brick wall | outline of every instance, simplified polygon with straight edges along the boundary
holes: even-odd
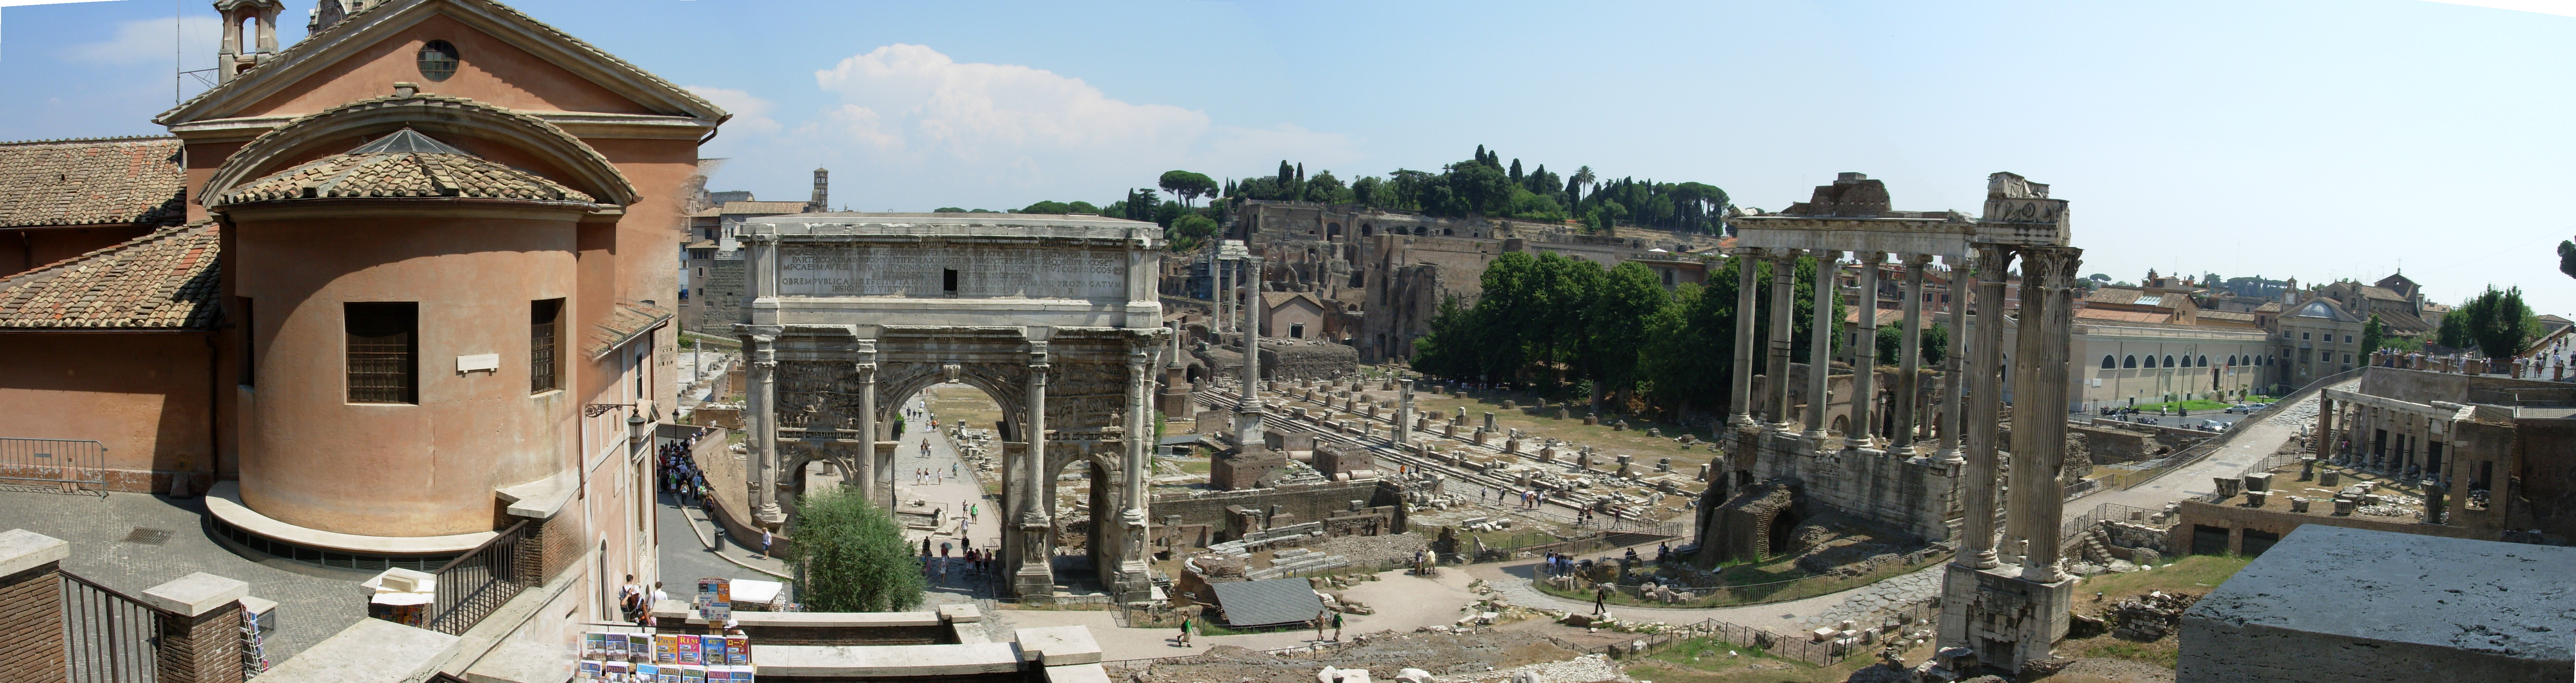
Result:
[[[2386,522],[2360,518],[2287,512],[2239,507],[2232,504],[2214,504],[2196,500],[2181,502],[2177,523],[2172,529],[2166,545],[2175,555],[2191,551],[2195,525],[2228,529],[2228,550],[2232,553],[2242,553],[2244,532],[2249,529],[2272,533],[2285,538],[2298,527],[2307,524],[2442,537],[2487,540],[2497,540],[2498,534],[2492,531],[2455,526],[2402,522]],[[2330,506],[2332,501],[2317,501],[2318,506]]]
[[[701,287],[705,291],[692,300],[700,312],[700,317],[693,329],[700,329],[712,334],[729,335],[733,325],[740,322],[740,308],[745,289],[744,278],[744,258],[714,260],[708,263],[708,275]]]
[[[64,679],[66,662],[60,601],[62,580],[56,564],[48,563],[0,579],[0,683],[58,683]]]
[[[243,681],[241,655],[241,611],[238,603],[229,603],[193,618],[167,613],[161,615],[161,637],[156,651],[160,683],[239,683]]]

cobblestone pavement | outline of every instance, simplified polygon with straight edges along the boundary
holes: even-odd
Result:
[[[265,654],[271,663],[281,662],[365,617],[365,591],[357,585],[365,578],[334,578],[316,575],[328,571],[274,559],[254,562],[217,545],[206,531],[202,499],[171,500],[157,495],[112,493],[106,497],[0,490],[0,529],[20,528],[69,542],[70,557],[61,565],[65,570],[121,593],[138,596],[145,590],[199,571],[247,582],[249,595],[278,601],[278,631],[264,642]],[[138,527],[172,531],[167,541],[157,546],[121,540]]]
[[[699,508],[679,504],[675,495],[659,494],[656,506],[659,537],[658,557],[664,589],[676,599],[687,600],[686,593],[693,591],[692,582],[700,578],[716,577],[777,581],[779,577],[741,566],[747,564],[782,573],[788,572],[784,563],[775,559],[754,559],[759,549],[744,546],[735,539],[714,533],[714,526]],[[737,560],[727,562],[719,553]]]

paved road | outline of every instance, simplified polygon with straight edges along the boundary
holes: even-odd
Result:
[[[2237,476],[2275,452],[2284,442],[2297,436],[2301,428],[2298,420],[2269,419],[2241,427],[2231,432],[2227,446],[2196,463],[2172,471],[2131,489],[2123,491],[2104,491],[2080,498],[2066,506],[2068,515],[2082,514],[2105,502],[2146,509],[2160,509],[2167,503],[2210,493],[2213,489],[2212,477]],[[2283,410],[2281,416],[2314,415],[2316,398],[2311,396]]]
[[[112,492],[105,497],[0,489],[0,529],[24,529],[69,542],[70,557],[59,565],[66,571],[128,595],[138,595],[148,589],[199,571],[247,582],[249,595],[279,602],[279,631],[264,641],[265,654],[272,663],[281,662],[365,617],[365,590],[357,585],[373,572],[331,576],[324,570],[273,558],[253,561],[217,545],[205,531],[203,499],[172,500],[163,496]],[[122,540],[138,527],[172,532],[158,546]]]

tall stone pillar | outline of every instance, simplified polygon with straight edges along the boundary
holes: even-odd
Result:
[[[1870,410],[1876,400],[1875,369],[1877,365],[1875,300],[1880,264],[1886,258],[1883,252],[1855,252],[1859,267],[1854,305],[1856,309],[1854,369],[1849,427],[1846,433],[1847,444],[1854,449],[1875,447],[1876,424]],[[1839,325],[1834,325],[1836,336],[1840,335]],[[1825,278],[1820,278],[1820,282],[1831,282]],[[1832,318],[1829,309],[1826,318]]]
[[[1962,545],[1957,556],[1977,569],[1995,568],[1999,563],[1995,550],[1995,488],[1997,473],[1997,442],[2001,392],[1998,374],[2002,367],[2004,277],[2014,255],[2008,248],[1993,244],[1976,244],[1976,303],[1978,307],[1970,360],[1962,373],[1969,385],[1963,413],[1966,471],[1960,475],[1963,501]]]
[[[1150,396],[1151,376],[1147,374],[1151,338],[1134,342],[1130,348],[1125,445],[1123,451],[1121,495],[1125,503],[1121,518],[1123,532],[1119,550],[1120,563],[1114,577],[1114,586],[1123,601],[1149,600],[1152,589],[1148,562],[1149,548],[1149,501],[1146,490],[1146,472],[1150,469],[1156,440],[1150,417]]]
[[[1794,265],[1799,252],[1791,249],[1773,249],[1770,256],[1773,265],[1769,339],[1770,357],[1765,373],[1769,379],[1768,389],[1771,394],[1771,422],[1783,430],[1795,429],[1789,413],[1789,372],[1792,361],[1793,333],[1789,325],[1793,307]]]
[[[753,514],[758,522],[765,525],[784,522],[784,514],[773,496],[779,476],[777,442],[775,337],[755,334],[750,364],[751,386],[745,397],[751,416],[753,455],[750,464],[752,470],[747,501],[754,506]]]
[[[1414,395],[1414,379],[1407,378],[1398,380],[1399,388],[1399,404],[1395,415],[1394,442],[1399,446],[1413,446],[1413,434],[1416,406]]]
[[[1732,416],[1729,422],[1738,428],[1753,426],[1751,380],[1754,373],[1754,345],[1758,271],[1756,257],[1757,249],[1739,248],[1732,251],[1732,260],[1737,267],[1738,289],[1737,294],[1731,400]]]
[[[862,499],[874,504],[885,504],[891,501],[881,501],[877,495],[877,454],[879,447],[877,432],[877,364],[873,362],[860,362],[855,367],[859,392],[858,436],[859,448],[854,475],[859,482]],[[873,342],[862,341],[862,358],[873,358]]]
[[[1216,283],[1212,296],[1215,301],[1216,314],[1215,329],[1221,334],[1233,330],[1233,300],[1235,296],[1231,274],[1232,261],[1221,256],[1212,257]]]
[[[1962,369],[1967,367],[1965,348],[1971,346],[1966,314],[1970,300],[1970,288],[1965,278],[1969,270],[1965,258],[1944,256],[1944,262],[1950,269],[1948,292],[1948,343],[1943,360],[1943,374],[1944,408],[1938,430],[1942,459],[1953,464],[1965,464],[1965,458],[1962,439],[1965,421],[1965,394],[1969,381]]]
[[[2314,456],[2320,461],[2326,461],[2332,457],[2332,447],[2336,436],[2335,429],[2335,420],[2336,402],[2321,392],[2318,397],[2319,405],[2316,424],[2313,433],[2311,448]]]
[[[2070,247],[2025,247],[2022,331],[2017,338],[2019,353],[2015,360],[2014,463],[2011,474],[2009,518],[2017,528],[2011,535],[2030,541],[2023,560],[2022,578],[2033,582],[2053,584],[2068,579],[2061,566],[2060,526],[2062,522],[2063,490],[2057,481],[2064,459],[2075,282],[2082,252]]]
[[[1930,257],[1925,255],[1906,255],[1903,260],[1906,270],[1904,289],[1905,301],[1900,308],[1904,317],[1895,391],[1897,395],[1893,408],[1895,427],[1893,436],[1895,449],[1904,449],[1912,446],[1916,437],[1915,425],[1917,420],[1919,397],[1921,393],[1921,317],[1924,268],[1928,265]]]
[[[1051,552],[1047,541],[1051,531],[1051,511],[1046,495],[1047,391],[1049,370],[1047,341],[1031,341],[1032,357],[1026,385],[1025,450],[1021,458],[1021,513],[1018,520],[1021,563],[1014,575],[1015,596],[1053,595]]]
[[[1829,406],[1828,385],[1833,342],[1840,335],[1838,322],[1831,313],[1836,299],[1835,272],[1840,251],[1811,251],[1816,267],[1811,306],[1811,342],[1808,357],[1809,364],[1807,409],[1804,415],[1805,435],[1820,449],[1831,448],[1823,441],[1829,436],[1825,414]]]
[[[1165,332],[1168,336],[1163,373],[1163,390],[1157,402],[1156,410],[1168,419],[1194,414],[1189,399],[1190,392],[1186,376],[1186,368],[1182,361],[1180,322],[1176,321],[1168,324]]]
[[[1259,259],[1247,258],[1243,260],[1246,275],[1253,280],[1247,287],[1246,307],[1242,323],[1243,352],[1241,389],[1235,415],[1235,427],[1239,445],[1249,446],[1263,441],[1264,430],[1261,420],[1264,415],[1263,405],[1259,393],[1259,343],[1264,306],[1258,304],[1264,281],[1255,275],[1259,272]]]

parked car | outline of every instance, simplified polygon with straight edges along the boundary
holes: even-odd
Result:
[[[2238,404],[2227,408],[2223,411],[2228,414],[2249,414],[2256,409],[2248,405]]]
[[[2262,410],[2267,408],[2273,404],[2267,403],[2259,403],[2248,403],[2249,407],[2256,411]]]
[[[2225,431],[2228,425],[2219,421],[2203,419],[2195,424],[2194,428],[2205,431],[2218,432]]]

